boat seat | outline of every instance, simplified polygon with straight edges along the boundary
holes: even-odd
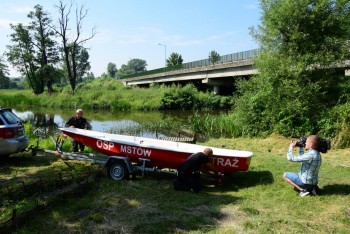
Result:
[[[163,140],[177,142],[182,142],[195,143],[195,138],[187,137],[161,137],[163,138],[158,138],[156,139]]]

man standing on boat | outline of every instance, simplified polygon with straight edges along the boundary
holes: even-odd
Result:
[[[214,166],[209,161],[209,157],[213,155],[213,152],[211,148],[205,148],[203,152],[199,152],[191,155],[186,160],[186,161],[181,164],[178,169],[177,177],[174,181],[174,189],[177,190],[188,191],[192,190],[195,192],[199,192],[202,187],[199,180],[200,178],[200,171],[203,166],[207,166],[210,169],[214,171]]]
[[[85,118],[81,117],[83,116],[83,111],[82,109],[78,109],[77,111],[76,109],[76,116],[70,118],[66,124],[65,123],[65,127],[70,127],[82,129],[91,129],[90,125]],[[72,145],[73,143],[72,151],[74,152],[78,152],[78,146],[79,148],[79,152],[83,152],[85,146],[81,143],[75,140],[74,139]]]

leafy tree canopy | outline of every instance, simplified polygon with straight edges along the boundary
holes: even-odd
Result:
[[[345,57],[349,56],[350,23],[350,3],[346,0],[323,0],[319,1],[303,0],[260,0],[262,11],[261,24],[256,28],[251,28],[251,33],[260,46],[260,51],[255,63],[260,73],[248,81],[238,81],[238,89],[241,94],[236,100],[235,110],[237,127],[241,129],[241,133],[245,135],[259,135],[274,132],[282,133],[287,136],[293,134],[301,135],[321,132],[326,128],[323,124],[329,117],[329,107],[333,107],[342,100],[349,95],[350,85],[348,79],[344,79],[344,70],[333,65],[343,61]]]
[[[142,72],[147,71],[146,66],[147,68],[147,63],[145,60],[141,59],[133,58],[135,59],[130,59],[127,64],[128,65],[123,64],[117,73],[119,77],[126,75],[138,73]]]
[[[174,53],[171,53],[169,57],[166,61],[166,63],[167,67],[174,66],[178,65],[183,63],[183,60],[181,55],[177,53],[173,52]]]
[[[117,74],[117,67],[115,63],[110,63],[112,62],[108,63],[107,68],[107,74],[110,76],[115,78]]]
[[[10,87],[10,79],[6,76],[10,73],[8,71],[8,67],[5,63],[3,56],[1,56],[0,59],[0,89],[6,89]]]
[[[39,94],[43,92],[46,84],[49,92],[53,91],[52,85],[55,79],[52,72],[42,72],[49,70],[46,68],[50,67],[50,70],[55,69],[54,66],[59,60],[58,53],[58,47],[56,42],[54,39],[55,34],[52,29],[51,20],[48,13],[44,12],[43,7],[37,4],[34,8],[27,16],[31,20],[27,26],[22,24],[10,25],[12,30],[14,31],[10,36],[12,44],[8,46],[8,60],[22,75],[26,77],[30,87],[33,89],[34,93]]]
[[[214,64],[220,61],[220,57],[219,53],[218,53],[214,50],[212,50],[209,54],[209,60],[211,64]]]

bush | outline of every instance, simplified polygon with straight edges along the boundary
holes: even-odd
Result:
[[[203,93],[198,91],[196,87],[192,84],[188,84],[182,88],[180,85],[172,85],[169,90],[165,91],[165,92],[161,100],[161,109],[167,109],[176,110],[180,109],[184,110],[197,109],[204,109],[208,110],[213,109],[228,109],[232,107],[233,103],[233,97],[228,97],[216,95],[212,93]]]
[[[220,96],[213,93],[200,93],[199,91],[197,97],[198,95],[197,102],[195,108],[196,109],[204,109],[208,110],[217,109],[231,109],[233,105],[233,97],[225,96]]]
[[[111,107],[116,110],[130,110],[132,106],[131,105],[128,101],[124,100],[113,100],[111,103]]]
[[[350,101],[336,106],[328,112],[325,112],[323,118],[318,121],[319,128],[321,129],[319,135],[330,138],[334,139],[333,146],[337,148],[345,148],[350,147]]]
[[[189,84],[183,87],[179,85],[172,85],[170,89],[164,93],[164,94],[161,100],[161,109],[169,109],[174,110],[178,109],[187,110],[193,109],[197,100],[195,95],[199,92],[193,84]]]

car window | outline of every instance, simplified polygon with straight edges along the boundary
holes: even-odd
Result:
[[[0,119],[0,125],[4,125],[4,124],[1,118]]]
[[[2,115],[2,116],[8,124],[15,124],[20,122],[19,118],[11,112],[10,111],[6,111],[0,114]]]

